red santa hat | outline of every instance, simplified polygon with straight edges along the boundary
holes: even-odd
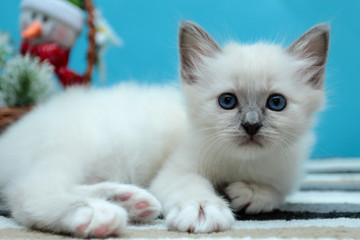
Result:
[[[76,4],[80,1],[54,0],[22,0],[21,4],[21,8],[25,10],[26,9],[40,12],[60,21],[73,28],[79,32],[81,32],[84,22],[84,14],[81,8],[80,4]]]

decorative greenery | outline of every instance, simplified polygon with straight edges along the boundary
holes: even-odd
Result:
[[[14,54],[14,51],[10,43],[10,39],[8,34],[0,33],[0,68],[3,69],[5,65],[7,60]]]
[[[27,55],[23,56],[18,54],[15,55],[10,44],[8,35],[0,33],[0,107],[17,107],[33,105],[46,99],[50,95],[53,84],[52,78],[53,74],[53,67],[45,61],[41,63],[38,58],[34,58]]]
[[[68,1],[77,6],[78,6],[78,7],[83,9],[84,7],[84,1],[82,0],[68,0]]]

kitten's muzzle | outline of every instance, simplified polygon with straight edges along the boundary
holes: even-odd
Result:
[[[244,111],[243,117],[241,123],[242,128],[243,128],[248,135],[252,137],[259,131],[262,126],[262,119],[261,110],[255,107],[252,107]]]
[[[245,131],[248,135],[253,136],[259,131],[262,126],[262,124],[260,123],[254,123],[244,122],[246,123],[242,123],[241,125]]]

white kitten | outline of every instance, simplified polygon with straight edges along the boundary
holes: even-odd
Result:
[[[120,233],[125,230],[127,219],[143,222],[151,221],[159,214],[160,206],[157,200],[145,190],[135,186],[149,188],[161,201],[169,228],[181,231],[198,232],[209,232],[229,229],[234,220],[233,215],[227,203],[215,193],[214,187],[224,187],[231,200],[232,208],[236,210],[244,208],[249,213],[271,210],[279,205],[286,194],[292,190],[298,178],[301,161],[306,157],[310,143],[308,137],[314,112],[320,108],[324,97],[323,82],[328,42],[328,28],[324,25],[316,26],[285,50],[273,45],[261,44],[243,46],[232,43],[221,49],[203,29],[193,23],[185,22],[180,27],[180,41],[182,88],[186,100],[187,114],[177,91],[171,88],[120,86],[108,90],[72,89],[35,109],[3,134],[0,139],[0,182],[1,198],[15,219],[26,226],[56,232],[63,232],[82,237],[104,237]]]
[[[67,233],[80,237],[104,237],[124,232],[128,218],[133,221],[148,222],[159,216],[160,205],[156,199],[146,191],[135,186],[147,187],[156,174],[162,163],[176,146],[182,134],[185,122],[185,115],[177,89],[154,87],[150,89],[133,85],[122,85],[111,89],[84,89],[80,88],[70,89],[65,93],[56,97],[46,104],[36,108],[2,135],[0,139],[0,187],[1,197],[16,220],[26,226],[50,231]]]
[[[260,43],[248,46],[231,43],[222,48],[200,27],[193,23],[185,22],[181,25],[179,34],[182,82],[182,91],[185,97],[190,126],[186,137],[180,146],[170,158],[151,186],[151,191],[162,203],[167,223],[170,228],[181,231],[198,232],[211,232],[230,228],[234,219],[225,201],[215,193],[214,188],[222,188],[231,200],[231,208],[236,211],[244,209],[246,213],[253,214],[270,211],[279,206],[286,195],[292,191],[298,182],[301,172],[301,162],[306,159],[313,140],[310,130],[315,112],[322,106],[324,99],[324,75],[328,49],[329,29],[325,24],[316,25],[285,50],[276,45]]]

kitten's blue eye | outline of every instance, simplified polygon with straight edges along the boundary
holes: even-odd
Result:
[[[276,94],[274,94],[270,96],[267,101],[266,107],[271,110],[276,111],[281,111],[286,107],[287,103],[286,99],[282,95]]]
[[[237,99],[235,95],[231,93],[224,93],[218,98],[218,102],[219,104],[223,109],[230,110],[235,108],[237,104]]]

